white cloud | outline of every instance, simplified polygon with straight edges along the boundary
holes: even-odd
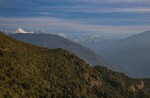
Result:
[[[137,3],[141,2],[139,3],[150,2],[149,0],[76,0],[79,1],[83,1],[89,3],[121,3],[119,2],[129,3],[133,2]]]
[[[0,17],[0,22],[1,20],[0,26],[8,29],[13,28],[13,30],[18,29],[16,28],[21,27],[30,30],[45,30],[52,33],[61,32],[65,32],[76,33],[80,34],[81,33],[92,33],[108,35],[118,35],[116,34],[123,35],[127,35],[136,33],[140,33],[141,32],[150,30],[150,25],[140,26],[112,26],[100,25],[84,24],[83,22],[70,20],[59,19],[59,18],[48,17],[24,18],[8,18]]]
[[[119,7],[109,6],[105,6],[89,5],[81,5],[69,6],[65,6],[61,5],[63,6],[45,6],[41,7],[39,11],[41,10],[45,10],[47,13],[47,14],[54,10],[60,12],[72,12],[87,13],[150,13],[150,7],[144,6],[146,7],[141,6],[143,7],[139,6],[127,6]]]
[[[150,13],[150,8],[96,8],[92,9],[91,7],[91,10],[88,6],[86,10],[86,8],[74,10],[76,12],[81,12],[94,13]]]

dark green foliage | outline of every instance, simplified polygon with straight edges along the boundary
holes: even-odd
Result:
[[[62,49],[51,49],[51,50],[44,48],[36,47],[31,45],[25,44],[10,38],[1,33],[0,34],[0,38],[1,36],[0,43],[0,97],[9,98],[36,98],[34,97],[43,98],[140,98],[138,97],[145,98],[149,98],[149,94],[142,90],[133,92],[128,90],[128,86],[138,83],[139,80],[129,78],[123,74],[111,71],[106,68],[102,67],[91,67],[82,60],[76,56]]]
[[[0,90],[4,96],[6,92],[5,90],[9,90],[10,95],[12,95],[16,94],[23,97],[23,96],[30,97],[34,95],[37,96],[47,96],[45,97],[51,96],[51,94],[54,96],[60,97],[64,96],[64,92],[66,92],[66,95],[76,95],[78,92],[80,96],[82,93],[85,97],[84,91],[84,87],[86,90],[88,87],[85,80],[82,76],[82,72],[86,71],[88,67],[88,66],[84,64],[84,65],[80,66],[81,60],[67,52],[61,49],[55,49],[57,50],[42,51],[42,52],[38,51],[30,52],[31,51],[25,52],[27,51],[17,52],[6,52],[5,51],[4,56],[0,57],[0,62],[2,63],[0,71],[1,75],[0,76]]]

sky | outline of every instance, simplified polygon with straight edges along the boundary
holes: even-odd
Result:
[[[20,27],[26,30],[27,31],[34,31],[43,30],[48,33],[57,33],[62,32],[69,35],[70,36],[76,36],[91,35],[95,34],[99,35],[103,37],[121,37],[130,35],[143,32],[146,31],[150,31],[150,0],[0,0],[0,29],[5,29],[12,32],[16,30],[16,29]]]

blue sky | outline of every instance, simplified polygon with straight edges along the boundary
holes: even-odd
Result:
[[[13,31],[19,27],[23,28],[28,31],[40,30],[44,30],[50,33],[54,33],[63,32],[69,35],[79,36],[82,35],[98,34],[104,37],[113,36],[119,36],[117,37],[129,35],[146,31],[150,30],[150,0],[0,0],[0,29],[6,29],[9,31]]]

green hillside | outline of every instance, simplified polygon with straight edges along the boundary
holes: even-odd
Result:
[[[62,49],[54,49],[48,50],[50,49],[38,47],[20,42],[13,39],[7,36],[0,32],[0,98],[36,98],[34,97],[43,98],[150,98],[150,95],[148,89],[145,93],[144,88],[142,80],[132,79],[128,77],[123,74],[111,71],[104,67],[91,67],[82,60],[76,56]]]
[[[33,45],[26,44],[24,43],[11,38],[5,35],[0,32],[0,50],[7,51],[31,51],[44,50],[48,50],[48,49],[36,46],[33,47]]]

